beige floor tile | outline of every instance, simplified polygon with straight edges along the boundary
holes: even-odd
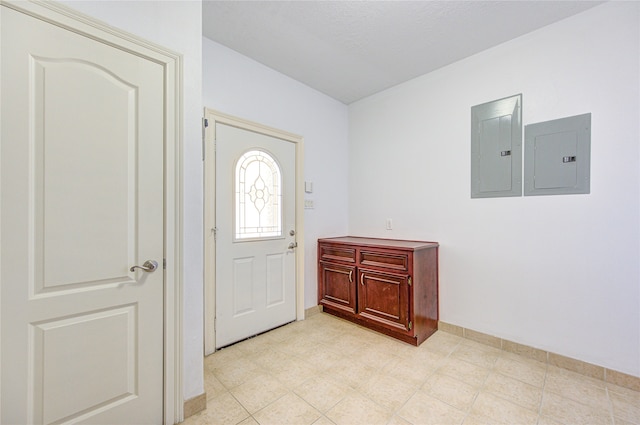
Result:
[[[313,423],[321,417],[321,413],[292,392],[287,394],[276,401],[254,414],[253,416],[260,425],[309,425]]]
[[[284,368],[290,362],[295,358],[293,355],[287,354],[278,350],[268,348],[264,351],[251,355],[247,356],[247,360],[248,359],[256,364],[260,367],[268,370],[272,370]]]
[[[275,349],[291,355],[298,356],[302,356],[307,353],[311,352],[319,345],[319,341],[309,338],[305,335],[306,336],[295,336],[286,340],[282,341],[274,346]]]
[[[358,357],[358,362],[368,365],[374,369],[381,370],[388,364],[393,360],[397,359],[397,356],[391,352],[379,349],[377,346],[370,344],[365,344],[360,350]]]
[[[636,425],[640,424],[639,422],[630,422],[623,419],[617,418],[615,418],[615,425]]]
[[[491,393],[516,404],[533,411],[538,411],[542,397],[542,389],[538,387],[531,385],[510,377],[495,372],[491,372],[484,384],[483,391]]]
[[[354,389],[359,388],[366,384],[367,382],[377,371],[370,366],[361,364],[356,361],[348,361],[346,360],[338,364],[332,369],[328,375],[330,378],[341,384],[345,384]]]
[[[439,373],[447,375],[464,382],[474,387],[480,387],[484,382],[489,373],[489,369],[481,367],[466,361],[449,357],[443,363],[437,371]]]
[[[322,416],[314,422],[313,421],[313,425],[334,425],[336,424],[324,416]]]
[[[450,425],[461,424],[465,417],[465,413],[437,399],[430,396],[423,391],[419,391],[396,413],[402,418],[413,424],[428,425]]]
[[[426,350],[423,346],[417,347],[411,344],[396,340],[389,337],[384,345],[380,345],[380,349],[387,351],[398,357],[405,359],[411,359],[422,350]]]
[[[223,367],[228,363],[237,361],[240,358],[245,356],[245,353],[244,353],[234,345],[220,350],[210,355],[205,357],[204,362],[205,370],[211,371],[216,368]]]
[[[255,354],[277,346],[277,342],[272,339],[269,335],[269,332],[252,338],[245,340],[233,346],[246,355]]]
[[[538,424],[536,425],[565,425],[563,424],[550,418],[544,416],[540,416],[538,420]]]
[[[616,371],[607,369],[606,372],[606,381],[614,385],[618,385],[636,391],[640,391],[640,377],[626,374],[621,372]]]
[[[229,392],[222,395],[208,401],[206,410],[191,418],[194,425],[235,425],[251,416]]]
[[[505,352],[443,332],[437,332],[418,348],[325,314],[319,314],[302,322],[296,322],[221,350],[205,358],[205,389],[208,399],[207,409],[184,421],[185,425],[233,424],[252,425],[276,424],[331,425],[351,424],[426,425],[431,423],[476,425],[485,424],[527,424],[548,425],[603,424],[640,425],[640,393],[546,364],[512,353]]]
[[[319,344],[314,350],[306,354],[303,358],[309,363],[315,365],[316,369],[320,371],[331,369],[337,364],[346,360],[343,354],[336,351],[332,348],[323,344]]]
[[[498,421],[495,419],[487,417],[477,413],[469,413],[463,422],[463,425],[485,425],[508,424],[508,422]]]
[[[415,392],[415,387],[384,373],[377,373],[369,380],[366,385],[360,388],[361,393],[369,398],[374,402],[391,411],[395,411],[401,407]]]
[[[438,367],[443,363],[447,356],[439,352],[428,349],[423,344],[412,352],[397,357],[409,362],[416,363],[424,365],[429,366],[434,369]]]
[[[540,413],[541,415],[567,425],[576,424],[590,424],[594,425],[599,424],[612,424],[611,412],[608,410],[585,405],[553,393],[544,391]]]
[[[554,353],[549,352],[548,355],[548,360],[549,364],[573,371],[578,372],[583,375],[592,377],[603,381],[605,377],[605,368],[579,360],[567,357]]]
[[[379,425],[386,424],[392,416],[392,412],[385,409],[359,393],[352,391],[340,402],[326,413],[326,417],[338,425],[352,425],[356,424]]]
[[[623,389],[627,391],[622,391],[618,389],[609,389],[609,394],[613,407],[613,412],[617,424],[619,419],[625,420],[635,424],[640,424],[640,392]]]
[[[276,378],[265,373],[260,373],[250,379],[246,382],[234,388],[230,392],[236,398],[247,411],[252,414],[263,408],[284,395],[288,392],[287,388],[279,382]]]
[[[502,348],[504,351],[512,353],[527,358],[546,363],[547,357],[547,352],[543,350],[524,345],[514,342],[506,340],[502,340]]]
[[[224,385],[217,379],[213,373],[206,373],[204,377],[204,382],[206,395],[208,400],[216,397],[228,391]]]
[[[343,399],[351,390],[349,386],[321,376],[317,376],[308,380],[294,389],[294,392],[312,406],[322,413],[325,413]]]
[[[304,322],[294,322],[287,325],[272,330],[268,333],[270,338],[277,342],[281,342],[298,335],[304,335],[304,326],[311,324],[309,323],[304,325],[300,325]]]
[[[638,401],[640,405],[640,391],[635,391],[631,389],[624,387],[618,386],[610,383],[606,383],[607,387],[610,393],[613,392],[627,397]]]
[[[369,329],[359,326],[354,329],[358,329],[358,332],[356,334],[358,339],[362,342],[369,345],[374,345],[385,344],[385,341],[393,341],[402,344],[405,344],[401,342]]]
[[[318,374],[318,370],[311,364],[296,358],[287,363],[278,365],[278,366],[270,371],[270,373],[285,385],[288,389],[292,389],[300,385]]]
[[[463,338],[442,331],[438,331],[431,336],[420,346],[426,349],[438,352],[444,355],[450,354],[463,340]]]
[[[477,388],[449,376],[438,373],[435,373],[426,381],[421,390],[438,399],[463,411],[469,410],[478,392]]]
[[[572,372],[556,373],[550,369],[547,374],[544,389],[545,392],[551,392],[580,403],[606,410],[610,409],[610,402],[603,382],[595,383],[593,379]]]
[[[524,425],[528,424],[535,425],[538,417],[537,411],[528,410],[520,406],[487,392],[481,392],[477,397],[472,407],[471,413],[487,417],[500,422]]]
[[[217,379],[228,389],[233,388],[245,382],[255,375],[255,371],[260,367],[257,364],[244,357],[240,357],[233,361],[226,362],[221,366],[213,368],[212,372]]]
[[[399,357],[390,362],[383,368],[382,372],[394,377],[404,382],[413,387],[417,390],[427,379],[430,376],[434,373],[436,369],[434,366],[427,364],[415,362],[409,362]]]
[[[473,341],[465,340],[452,352],[451,357],[460,359],[484,368],[492,368],[501,353],[501,351],[495,348],[484,345]]]
[[[547,375],[559,377],[566,380],[571,380],[583,383],[587,383],[593,386],[604,389],[607,385],[605,381],[584,375],[565,369],[557,367],[558,366],[549,365],[547,369]]]
[[[397,415],[394,415],[389,421],[387,424],[388,425],[412,425],[412,424],[404,419]]]
[[[325,343],[334,348],[337,349],[346,356],[360,354],[360,350],[363,346],[367,344],[366,338],[362,338],[362,334],[359,332],[354,333],[343,334],[331,341],[325,341]]]
[[[495,371],[534,386],[542,388],[543,387],[546,374],[546,365],[531,359],[527,359],[520,356],[509,353],[505,353],[499,358],[498,358],[494,367]]]
[[[387,353],[393,354],[394,356],[401,357],[409,355],[417,349],[414,346],[390,337],[385,335],[380,334],[374,341],[368,342],[375,347],[380,351]]]
[[[501,348],[502,344],[502,340],[498,337],[481,332],[470,329],[464,329],[464,333],[465,341],[472,341],[476,342],[499,349]]]

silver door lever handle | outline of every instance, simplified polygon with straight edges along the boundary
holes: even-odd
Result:
[[[138,268],[145,272],[151,272],[155,271],[158,267],[158,263],[156,261],[152,260],[148,260],[141,266],[132,266],[129,270],[133,273],[137,267]]]
[[[292,242],[288,245],[288,249],[293,249],[297,247],[298,246],[297,242]]]

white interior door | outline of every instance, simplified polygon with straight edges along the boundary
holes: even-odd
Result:
[[[1,424],[43,423],[163,423],[163,228],[164,70],[162,65],[89,37],[1,6],[1,145],[0,158],[1,224],[0,233],[1,265]],[[130,267],[143,264],[147,259],[159,263],[156,271],[130,271]]]
[[[296,291],[295,166],[296,162],[295,143],[224,124],[217,123],[215,128],[216,140],[216,334],[216,349],[289,322],[296,319]]]

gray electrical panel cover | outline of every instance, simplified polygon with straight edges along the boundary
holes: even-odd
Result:
[[[590,143],[591,113],[538,123],[525,126],[525,175],[524,192],[525,196],[538,195],[579,194],[590,194]]]
[[[522,94],[513,96],[474,106],[471,109],[471,198],[500,197],[521,196],[522,192],[522,119]]]

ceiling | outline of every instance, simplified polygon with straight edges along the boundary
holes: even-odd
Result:
[[[513,1],[426,1],[225,1],[203,0],[203,35],[346,104],[391,87],[595,6],[602,1]]]

